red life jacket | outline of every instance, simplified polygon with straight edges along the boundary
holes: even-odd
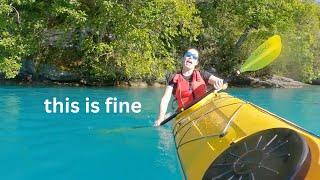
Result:
[[[191,83],[186,80],[185,79],[182,74],[183,73],[178,73],[174,76],[173,81],[176,85],[176,89],[174,95],[178,103],[178,108],[180,109],[184,108],[194,101],[196,99],[198,99],[205,95],[207,87],[205,82],[201,76],[200,72],[196,70],[194,70],[191,79],[192,77]]]

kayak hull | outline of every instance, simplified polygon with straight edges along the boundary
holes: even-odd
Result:
[[[282,118],[275,115],[255,105],[231,96],[226,93],[212,93],[188,109],[180,113],[173,124],[173,132],[178,153],[181,165],[187,179],[195,180],[202,179],[209,179],[204,175],[209,172],[214,162],[218,160],[225,151],[239,142],[244,141],[253,135],[260,132],[279,128],[291,130],[297,134],[306,144],[305,150],[308,152],[304,160],[309,162],[304,165],[305,172],[303,175],[305,179],[318,179],[320,170],[320,139],[315,135]],[[267,138],[265,135],[261,136],[262,141],[266,142],[258,146],[259,151],[267,152],[268,148],[277,147],[277,143],[281,145],[281,140],[279,140],[279,132]],[[230,163],[230,176],[222,174],[221,178],[233,177],[232,175],[239,177],[243,175],[236,169],[236,160]],[[246,147],[246,154],[250,154],[250,156],[257,156],[255,152],[247,153],[256,147]],[[248,170],[248,174],[251,174],[252,164]],[[284,147],[289,145],[283,145],[283,152],[287,150]],[[282,173],[271,169],[270,171]],[[256,141],[259,142],[260,135]],[[214,177],[209,178],[214,180]]]

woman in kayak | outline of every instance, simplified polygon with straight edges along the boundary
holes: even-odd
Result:
[[[207,88],[207,84],[213,85],[215,89],[221,89],[223,86],[223,80],[215,76],[208,72],[204,71],[200,71],[195,68],[198,64],[199,52],[195,49],[190,49],[184,54],[183,61],[183,66],[181,71],[173,74],[169,77],[167,86],[161,101],[158,119],[155,122],[155,126],[159,126],[162,121],[164,121],[168,105],[171,98],[171,94],[175,95],[178,105],[178,109],[186,108],[190,104],[194,101],[202,97],[206,94]]]

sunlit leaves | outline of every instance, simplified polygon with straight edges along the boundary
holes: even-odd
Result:
[[[298,80],[308,81],[317,76],[320,68],[316,63],[320,61],[319,52],[319,21],[320,13],[319,5],[313,1],[287,0],[217,0],[213,1],[199,1],[198,5],[204,26],[204,31],[200,37],[199,45],[202,49],[205,68],[209,68],[214,65],[220,72],[230,72],[238,68],[243,61],[249,57],[250,53],[269,37],[275,34],[280,34],[283,40],[283,49],[280,57],[275,63],[270,73],[274,73],[292,77]]]
[[[230,72],[237,67],[264,41],[273,34],[280,34],[284,43],[281,55],[272,68],[272,73],[282,74],[301,80],[308,81],[313,78],[320,75],[319,6],[312,1],[288,0],[218,0],[206,1],[184,0],[122,0],[69,0],[44,1],[26,0],[0,0],[0,72],[7,77],[14,77],[18,72],[22,59],[28,58],[33,60],[38,68],[45,64],[51,64],[78,73],[84,78],[110,81],[139,79],[151,81],[163,78],[166,72],[175,70],[180,56],[186,48],[193,47],[200,49],[200,58],[201,64],[206,70],[214,66],[221,72]]]

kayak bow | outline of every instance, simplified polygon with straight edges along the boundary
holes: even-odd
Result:
[[[212,93],[188,109],[182,112],[177,116],[173,125],[173,133],[180,162],[186,178],[190,180],[209,179],[274,179],[315,179],[319,178],[320,166],[320,139],[315,135],[290,122],[267,111],[253,104],[231,96],[226,93]]]

